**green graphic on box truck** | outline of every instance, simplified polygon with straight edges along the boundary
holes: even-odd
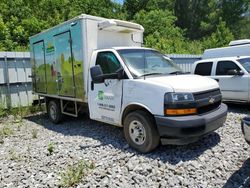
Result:
[[[33,74],[35,75],[34,86],[34,90],[38,93],[45,93],[51,95],[58,95],[70,97],[82,98],[84,97],[83,80],[83,63],[81,37],[82,39],[81,31],[81,27],[80,23],[75,24],[73,28],[69,24],[65,23],[63,26],[44,32],[33,37],[30,40],[31,49],[33,65]]]

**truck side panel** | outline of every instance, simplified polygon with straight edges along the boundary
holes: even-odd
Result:
[[[79,19],[71,23],[67,23],[59,27],[56,27],[48,31],[35,36],[30,39],[31,53],[33,58],[33,62],[38,66],[34,66],[33,74],[35,77],[34,82],[36,80],[34,90],[38,93],[45,93],[49,95],[72,97],[84,100],[85,92],[84,88],[83,67],[83,61],[82,26]],[[37,59],[34,53],[34,45],[39,41],[44,41],[44,48],[40,48],[41,52],[35,52],[38,53],[44,53],[45,55],[44,63],[41,63],[41,59]],[[37,76],[46,74],[45,92],[35,89],[41,84],[39,80],[37,82]],[[35,63],[39,60],[39,64]]]

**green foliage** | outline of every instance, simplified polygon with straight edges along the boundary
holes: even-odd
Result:
[[[1,137],[7,137],[12,135],[13,133],[13,131],[9,125],[5,125],[1,128],[0,129],[0,133]]]
[[[9,152],[9,156],[10,160],[16,161],[20,161],[21,159],[21,155],[18,154],[14,149],[10,149]]]
[[[244,19],[240,21],[239,28],[236,29],[235,31],[238,31],[233,33],[236,33],[234,34],[236,38],[241,39],[246,39],[248,38],[249,40],[250,36],[250,13],[249,16],[244,18]]]
[[[227,27],[230,28],[231,32],[235,35],[238,36],[239,30],[243,25],[240,24],[243,19],[244,21],[244,17],[242,15],[247,11],[249,7],[248,6],[249,0],[221,0],[219,3],[220,11],[221,9],[221,16],[226,23]]]
[[[50,142],[47,147],[47,151],[49,152],[49,156],[50,154],[51,156],[54,151],[54,144],[51,142]]]
[[[4,103],[0,100],[0,118],[4,118],[3,117],[7,116],[7,109],[6,111]]]
[[[13,108],[6,110],[6,115],[13,115],[14,117],[14,123],[18,123],[25,117],[29,115],[44,111],[45,110],[45,106],[44,105],[38,106],[40,105],[31,105],[23,107],[19,105],[18,107]]]
[[[223,47],[223,46],[227,46],[232,39],[233,41],[233,37],[234,39],[232,32],[226,27],[226,23],[224,21],[220,20],[220,21],[215,32],[213,33],[212,33],[211,37],[208,38],[204,40],[204,47],[207,48],[213,48],[218,46]]]
[[[0,0],[0,50],[5,51],[29,51],[29,37],[53,26],[83,13],[98,16],[134,21],[143,25],[145,29],[145,39],[144,41],[146,46],[156,48],[167,53],[201,53],[206,47],[218,47],[226,45],[230,39],[250,38],[249,30],[250,26],[249,16],[243,16],[249,9],[249,4],[250,0],[220,0],[222,1],[213,0],[124,0],[124,4],[121,5],[112,0],[41,0]],[[221,33],[226,34],[224,37]]]
[[[155,48],[162,51],[166,53],[174,53],[178,52],[183,49],[183,47],[182,49],[184,39],[182,30],[174,25],[176,18],[172,13],[168,11],[158,10],[152,10],[148,12],[147,12],[143,10],[141,11],[135,15],[135,22],[136,22],[144,26],[145,30],[145,46]]]
[[[82,160],[76,164],[68,167],[67,170],[61,173],[61,186],[64,187],[69,187],[76,186],[90,169],[94,169],[94,163],[92,162],[90,162]]]
[[[36,129],[32,129],[32,138],[35,139],[36,139],[38,134],[38,130]]]

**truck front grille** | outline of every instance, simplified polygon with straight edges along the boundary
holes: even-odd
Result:
[[[213,110],[218,108],[220,106],[221,102],[222,101],[220,101],[216,102],[216,103],[204,106],[202,106],[198,108],[197,109],[198,114],[201,114],[206,113]]]
[[[221,103],[222,97],[221,93],[219,89],[215,89],[217,90],[212,90],[204,92],[198,93],[194,93],[194,98],[196,102],[197,110],[198,114],[201,114],[206,113],[213,110],[217,109],[220,105]]]
[[[197,100],[198,100],[210,97],[212,96],[221,95],[221,93],[219,89],[214,89],[216,90],[212,90],[204,92],[194,93],[194,99]]]

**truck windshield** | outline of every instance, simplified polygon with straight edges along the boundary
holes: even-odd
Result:
[[[250,58],[244,58],[236,60],[248,71],[249,74],[250,72]]]
[[[180,68],[171,60],[162,54],[158,52],[153,50],[143,49],[121,49],[123,50],[118,50],[118,52],[124,61],[130,71],[134,77],[138,78],[139,77],[152,75],[169,74],[175,74],[180,73],[182,72]]]

